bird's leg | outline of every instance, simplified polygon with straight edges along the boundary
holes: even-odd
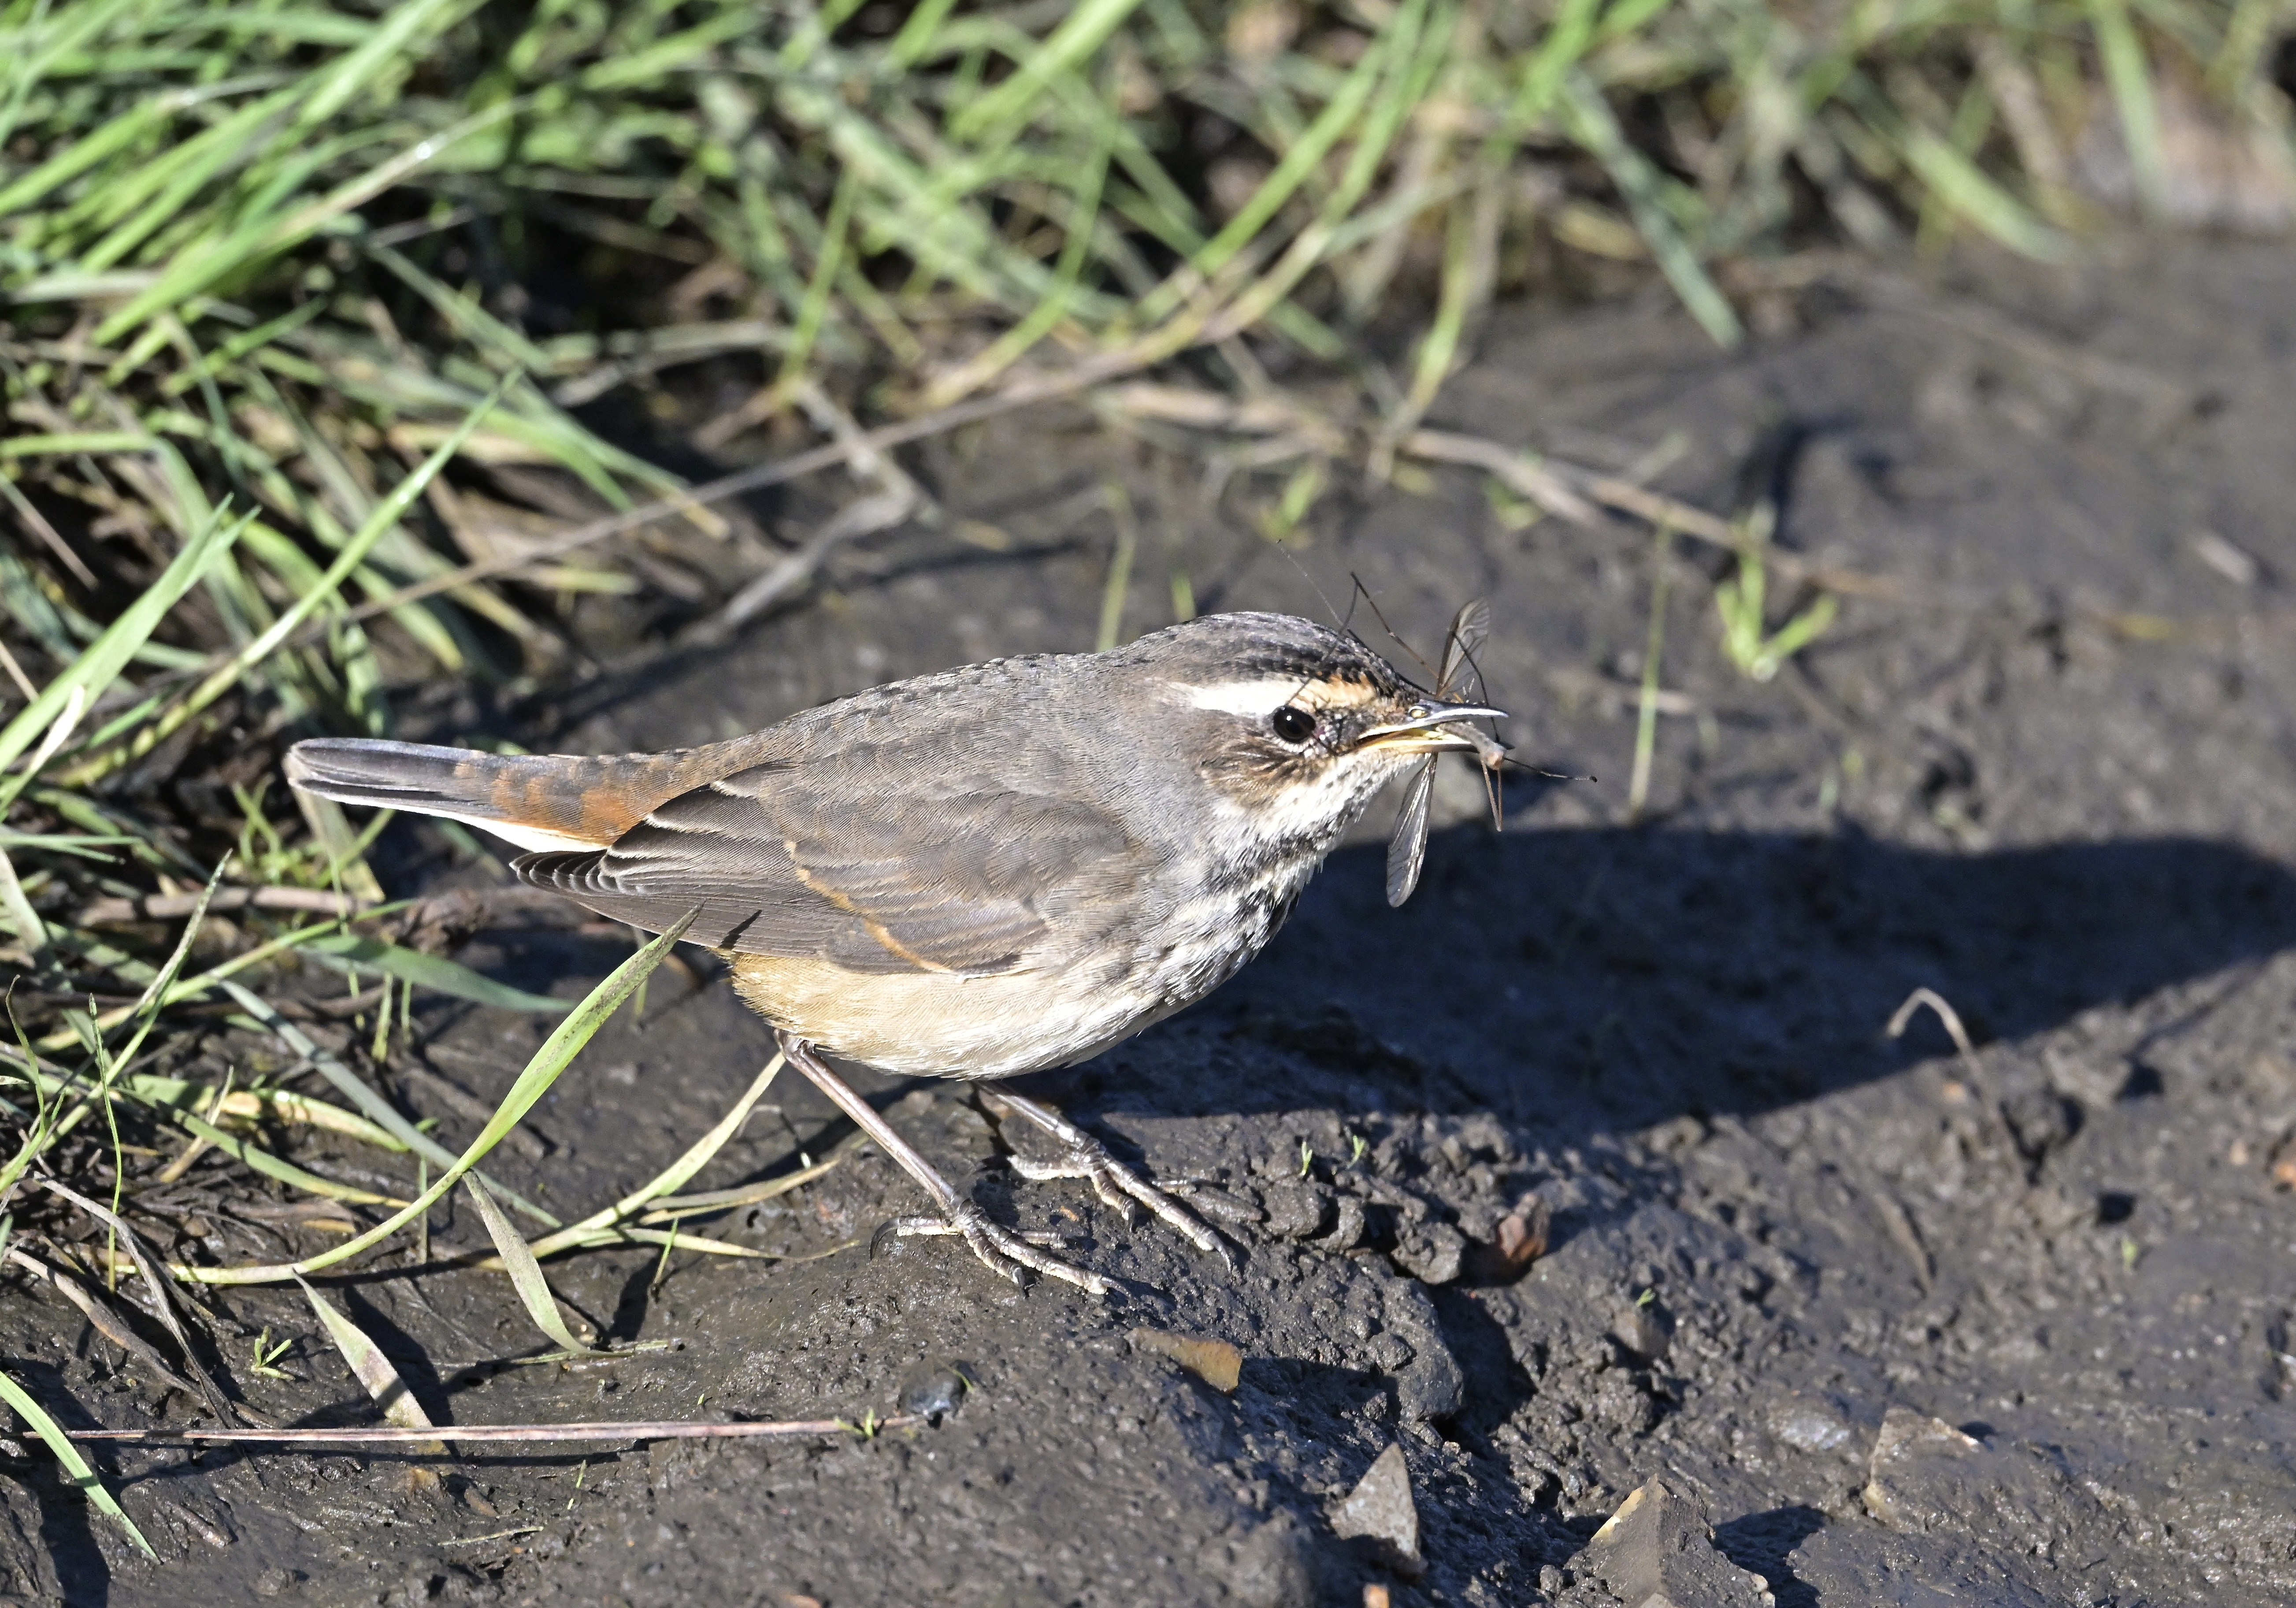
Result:
[[[1213,1229],[1187,1206],[1113,1157],[1102,1143],[1051,1107],[1001,1087],[983,1087],[983,1096],[1013,1110],[1054,1137],[1063,1153],[1049,1161],[1014,1154],[1009,1161],[1016,1173],[1034,1182],[1063,1177],[1088,1180],[1101,1200],[1121,1214],[1128,1225],[1133,1219],[1133,1204],[1137,1202],[1202,1251],[1218,1254],[1233,1268],[1234,1259]]]
[[[1114,1287],[1108,1280],[1046,1253],[1020,1235],[996,1223],[946,1180],[874,1108],[829,1067],[810,1044],[784,1031],[776,1035],[785,1057],[933,1198],[947,1226],[930,1230],[961,1234],[976,1256],[991,1270],[1018,1284],[1025,1284],[1025,1270],[1060,1279],[1095,1295],[1107,1295]]]

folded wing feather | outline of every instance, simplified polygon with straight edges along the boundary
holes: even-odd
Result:
[[[825,767],[762,766],[697,787],[660,806],[604,850],[531,853],[512,863],[521,880],[561,892],[605,915],[656,931],[699,905],[692,940],[749,954],[817,958],[860,972],[939,972],[985,975],[1015,969],[1056,925],[1096,922],[1113,893],[1139,875],[1141,849],[1110,813],[1089,805],[1034,794],[993,774],[948,777],[905,792],[884,785],[890,770],[850,751]]]

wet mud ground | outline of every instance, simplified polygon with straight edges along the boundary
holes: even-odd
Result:
[[[105,1462],[164,1561],[137,1560],[29,1455],[0,1483],[6,1590],[29,1601],[793,1604],[1261,1604],[1642,1603],[2152,1604],[2296,1602],[2295,1196],[2296,919],[2295,283],[2285,247],[2190,242],[2118,251],[2072,274],[1971,264],[1926,287],[1835,267],[1770,296],[1762,338],[1720,354],[1662,301],[1507,315],[1431,421],[1618,472],[1726,513],[1771,493],[1792,554],[1872,580],[1816,647],[1767,684],[1744,678],[1718,652],[1711,548],[1675,546],[1650,811],[1630,825],[1625,807],[1655,559],[1646,529],[1509,525],[1466,471],[1326,501],[1293,563],[1126,439],[1041,413],[923,450],[910,464],[977,541],[914,531],[870,544],[831,575],[831,594],[712,654],[666,659],[516,711],[438,705],[434,730],[590,750],[709,740],[876,680],[1001,652],[1089,646],[1112,542],[1095,488],[1126,475],[1142,525],[1128,631],[1169,619],[1168,568],[1186,568],[1201,607],[1320,608],[1357,572],[1398,628],[1427,643],[1467,595],[1494,600],[1487,679],[1526,758],[1600,782],[1512,786],[1495,835],[1466,773],[1447,780],[1424,884],[1399,913],[1382,901],[1377,810],[1264,958],[1215,998],[1085,1067],[1028,1082],[1156,1171],[1213,1184],[1241,1263],[1233,1273],[1151,1225],[1129,1228],[1078,1184],[1019,1185],[1004,1134],[962,1085],[871,1082],[906,1132],[991,1205],[1130,1286],[1126,1303],[1000,1285],[949,1241],[838,1250],[916,1202],[900,1175],[865,1150],[812,1185],[705,1230],[798,1261],[598,1252],[553,1265],[558,1292],[616,1342],[671,1342],[608,1364],[496,1365],[540,1348],[498,1275],[405,1273],[403,1252],[333,1287],[440,1422],[885,1414],[952,1366],[973,1382],[936,1425],[833,1441],[586,1446],[456,1459],[120,1452]],[[570,1214],[652,1175],[720,1116],[767,1058],[769,1039],[704,960],[697,989],[664,974],[563,1079],[497,1174]],[[491,1103],[544,1030],[522,1017],[440,1005],[385,1083],[459,1144],[478,1123],[439,1103],[443,1083]],[[147,1422],[160,1394],[63,1311],[22,1297],[0,1314],[11,1366],[93,1421]],[[508,980],[573,997],[627,953],[627,937],[523,914],[476,934],[460,957]],[[833,1145],[845,1129],[791,1077],[701,1183],[760,1178]],[[291,1422],[372,1416],[333,1354],[306,1339],[275,1381],[230,1368],[248,1399]],[[1343,1500],[1390,1446],[1407,1467],[1420,1558],[1335,1533]],[[486,878],[424,829],[394,827],[381,864],[404,890]],[[1135,1336],[1142,1326],[1233,1342],[1242,1373],[1224,1392]],[[220,1302],[246,1330],[310,1328],[295,1295],[248,1290]],[[1551,1246],[1518,1277],[1487,1247],[1543,1206]],[[1646,1484],[1640,1563],[1590,1537]],[[1892,1013],[1926,987],[1968,1024],[1969,1056],[1926,1010],[1891,1039]],[[483,1243],[468,1210],[437,1214],[435,1248]]]

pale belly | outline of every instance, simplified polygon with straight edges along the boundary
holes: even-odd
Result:
[[[735,990],[772,1023],[841,1057],[900,1074],[991,1079],[1076,1063],[1147,1028],[1211,992],[1255,956],[1273,936],[1316,866],[1312,863],[1275,872],[1244,895],[1185,902],[1160,922],[1152,943],[1136,943],[1124,957],[1107,951],[1078,956],[1068,964],[973,976],[939,972],[859,973],[817,961],[740,955],[730,956]]]

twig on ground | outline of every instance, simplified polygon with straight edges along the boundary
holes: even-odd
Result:
[[[299,911],[346,919],[373,907],[373,902],[324,890],[289,887],[218,887],[207,907],[213,913],[247,908]],[[127,923],[141,920],[175,920],[189,915],[200,901],[197,893],[156,893],[135,898],[109,897],[92,901],[73,917],[78,925]]]
[[[299,1428],[209,1431],[168,1428],[71,1432],[75,1441],[220,1444],[274,1444],[288,1446],[405,1446],[445,1440],[459,1445],[527,1444],[586,1441],[825,1437],[857,1433],[851,1423],[835,1419],[703,1423],[667,1421],[619,1423],[596,1421],[554,1424],[481,1425],[443,1424],[430,1428]],[[913,1427],[927,1422],[922,1415],[902,1415],[874,1421],[874,1432]]]
[[[1972,1042],[1957,1012],[1941,995],[1925,986],[1915,989],[1893,1014],[1886,1027],[1887,1036],[1893,1040],[1901,1038],[1916,1013],[1926,1006],[1937,1016],[1953,1042],[1965,1071],[1974,1078],[1979,1071]]]

